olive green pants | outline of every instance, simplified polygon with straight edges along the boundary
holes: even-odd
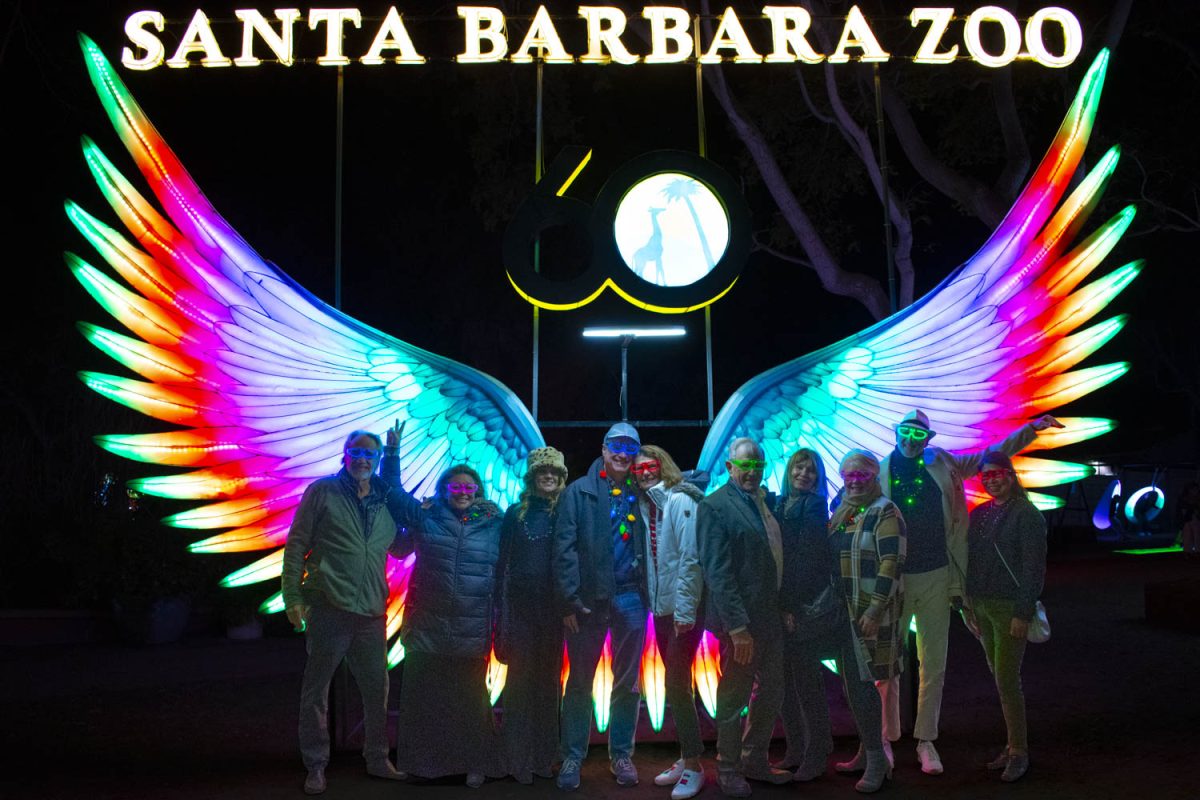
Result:
[[[1014,606],[1013,602],[1001,599],[972,597],[972,605],[981,633],[981,640],[989,666],[994,676],[1007,729],[1009,751],[1027,752],[1028,747],[1025,703],[1021,685],[1020,670],[1027,642],[1025,638],[1015,638],[1009,634]]]

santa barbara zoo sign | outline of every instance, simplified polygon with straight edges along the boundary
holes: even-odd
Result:
[[[1062,7],[1042,7],[1022,22],[1010,11],[993,5],[965,11],[951,7],[912,7],[907,16],[912,28],[924,31],[915,52],[893,53],[858,6],[830,21],[842,27],[835,47],[824,53],[810,40],[811,14],[801,6],[763,6],[757,15],[728,9],[711,19],[713,36],[702,48],[694,15],[682,7],[645,5],[635,17],[646,22],[646,37],[627,33],[630,14],[617,7],[580,5],[574,14],[553,14],[540,5],[532,17],[507,17],[500,8],[489,6],[456,6],[461,45],[457,53],[429,51],[445,37],[423,36],[423,24],[433,19],[418,13],[407,22],[397,8],[280,8],[267,14],[257,9],[234,9],[235,20],[211,18],[199,8],[188,19],[168,22],[159,10],[141,10],[127,17],[124,28],[128,45],[122,49],[121,62],[126,69],[185,68],[196,64],[206,67],[256,67],[268,60],[288,68],[299,61],[297,46],[322,53],[314,59],[318,65],[420,65],[432,58],[451,58],[460,63],[496,63],[666,64],[683,62],[759,64],[881,62],[904,57],[923,64],[946,64],[965,59],[987,67],[1001,67],[1020,59],[1055,68],[1073,64],[1083,48],[1082,27],[1074,14]],[[579,46],[572,53],[564,43],[564,35]],[[177,43],[168,55],[166,42]]]

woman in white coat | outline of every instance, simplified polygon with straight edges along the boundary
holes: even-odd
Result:
[[[673,785],[672,800],[685,800],[696,795],[704,785],[704,772],[699,758],[703,750],[692,686],[691,668],[702,630],[698,623],[703,584],[696,543],[696,508],[704,493],[684,480],[677,465],[666,451],[653,445],[643,445],[632,467],[647,531],[645,560],[649,605],[653,614],[656,638],[665,665],[665,696],[671,708],[682,757],[654,779],[657,786]]]

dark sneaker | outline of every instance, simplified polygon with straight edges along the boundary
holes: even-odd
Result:
[[[749,797],[752,793],[752,788],[744,776],[734,770],[718,770],[717,777],[718,786],[725,796],[738,798]]]
[[[304,785],[304,792],[308,795],[316,795],[326,792],[327,784],[323,768],[316,768],[308,772]]]
[[[638,774],[635,766],[629,757],[620,757],[610,762],[610,770],[615,777],[618,785],[624,787],[630,787],[638,784]]]
[[[578,789],[580,784],[581,770],[581,763],[578,759],[568,758],[563,761],[556,779],[556,784],[560,790],[571,791]]]

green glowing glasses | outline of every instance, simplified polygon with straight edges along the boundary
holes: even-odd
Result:
[[[917,441],[923,441],[929,437],[930,431],[920,427],[900,426],[896,430],[902,438],[911,439]]]
[[[758,471],[764,469],[767,463],[765,460],[749,459],[730,459],[730,464],[740,470],[747,472]]]

